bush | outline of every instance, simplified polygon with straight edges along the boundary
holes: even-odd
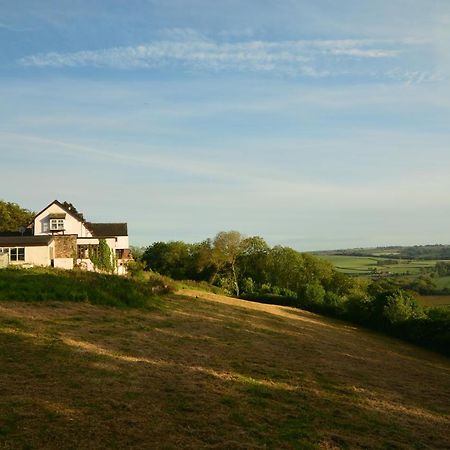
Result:
[[[403,291],[400,291],[388,297],[387,297],[383,312],[383,314],[387,321],[391,324],[406,321],[410,319],[414,319],[424,317],[423,310],[416,300],[415,298]]]
[[[324,300],[326,293],[326,292],[322,285],[318,282],[312,282],[307,284],[305,289],[305,293],[304,295],[306,300],[311,304],[322,304]]]

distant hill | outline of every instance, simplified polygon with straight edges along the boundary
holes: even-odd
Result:
[[[313,254],[320,255],[333,255],[352,256],[375,257],[379,257],[397,259],[433,260],[450,260],[450,245],[438,244],[432,245],[400,246],[375,247],[369,248],[360,248],[333,250],[312,252]]]

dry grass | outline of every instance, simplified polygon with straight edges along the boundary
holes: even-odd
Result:
[[[224,448],[229,449],[274,448],[355,448],[442,449],[450,447],[450,363],[447,359],[398,341],[298,310],[237,300],[197,291],[183,291],[183,296],[173,296],[162,311],[123,310],[75,303],[28,303],[0,302],[0,448],[91,449],[102,448]]]
[[[450,295],[434,295],[432,296],[419,296],[419,300],[422,305],[425,306],[429,307],[446,306],[450,306]]]

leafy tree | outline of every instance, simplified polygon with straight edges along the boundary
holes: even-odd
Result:
[[[288,289],[295,292],[299,292],[301,283],[300,279],[304,269],[304,260],[301,254],[292,248],[279,246],[275,246],[270,250],[268,261],[268,269],[267,267],[269,282],[272,285]]]
[[[307,301],[314,304],[322,304],[325,298],[326,292],[322,285],[318,281],[314,281],[309,283],[308,283],[305,288],[305,296]]]
[[[393,323],[402,322],[411,319],[415,319],[424,317],[423,309],[418,303],[416,299],[404,291],[400,291],[395,294],[391,295],[386,299],[386,303],[384,307],[383,314],[389,323]]]
[[[212,254],[213,260],[217,268],[216,274],[220,271],[229,271],[231,276],[232,281],[236,295],[239,296],[240,292],[239,283],[238,284],[237,263],[238,258],[242,253],[244,248],[243,244],[244,238],[238,231],[232,231],[224,232],[224,231],[217,234],[213,242],[213,250]]]
[[[0,199],[0,232],[16,232],[22,227],[27,227],[31,223],[33,219],[35,214],[32,212],[19,206],[18,204],[10,202],[6,202]]]
[[[142,259],[146,264],[146,268],[175,279],[187,279],[187,268],[190,256],[189,245],[181,241],[172,241],[170,242],[157,242],[148,247],[143,254]]]
[[[144,253],[145,251],[145,247],[134,246],[130,246],[131,253],[135,261],[141,261]]]
[[[252,292],[260,286],[268,281],[268,261],[270,249],[264,239],[258,236],[255,236],[244,239],[242,242],[242,250],[238,257],[237,264],[239,268],[239,275],[240,283],[250,279],[252,280],[253,289]],[[247,284],[246,292],[250,292],[248,282]]]

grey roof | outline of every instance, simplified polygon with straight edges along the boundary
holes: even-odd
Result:
[[[46,236],[0,236],[0,247],[19,246],[41,246],[48,245],[52,240],[54,236]]]
[[[84,225],[92,232],[95,237],[102,237],[123,236],[128,236],[127,223],[94,223],[88,222]]]
[[[19,231],[14,231],[0,232],[0,237],[6,237],[25,236],[32,236],[32,231],[30,228],[26,228],[24,232],[23,233]]]

